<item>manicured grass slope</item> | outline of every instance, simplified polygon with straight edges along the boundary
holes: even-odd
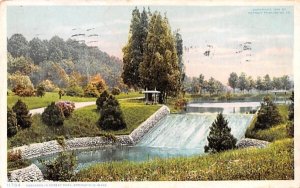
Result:
[[[20,97],[15,95],[11,96],[7,96],[7,105],[10,107],[12,107],[17,101],[19,99],[26,103],[29,109],[33,109],[48,106],[51,102],[56,101],[54,102],[61,100],[66,100],[74,102],[81,102],[92,101],[96,101],[96,98],[90,98],[78,97],[62,96],[62,99],[59,99],[59,97],[58,93],[51,92],[47,92],[44,97]]]
[[[31,143],[42,142],[52,140],[61,135],[65,136],[66,138],[77,137],[94,136],[98,136],[104,133],[110,133],[118,135],[129,134],[138,126],[145,120],[149,117],[157,110],[162,106],[156,105],[145,105],[142,103],[135,103],[131,102],[121,101],[121,108],[124,114],[125,121],[127,124],[127,128],[122,130],[116,131],[104,131],[99,128],[96,123],[100,116],[96,109],[96,105],[85,107],[74,111],[73,115],[68,119],[64,121],[64,126],[60,127],[50,127],[44,124],[41,120],[41,115],[33,115],[33,123],[31,127],[20,131],[13,137],[8,139],[8,147],[13,147]]]
[[[270,144],[267,148],[263,149],[250,148],[250,149],[235,150],[209,155],[186,158],[160,159],[141,163],[127,162],[115,162],[98,164],[87,169],[81,170],[76,176],[76,181],[179,181],[177,180],[183,181],[190,180],[194,181],[203,180],[290,180],[294,178],[294,158],[293,139],[284,139]]]
[[[33,109],[48,106],[51,102],[55,101],[64,100],[75,102],[79,102],[96,101],[96,98],[77,97],[63,96],[62,95],[62,99],[59,99],[59,97],[58,93],[52,92],[47,92],[44,97],[20,97],[15,95],[7,96],[7,105],[10,107],[12,107],[17,101],[19,99],[26,103],[29,109]],[[116,96],[117,99],[122,99],[138,97],[142,97],[144,95],[137,92],[132,92],[127,94],[123,93],[120,93],[122,94]]]

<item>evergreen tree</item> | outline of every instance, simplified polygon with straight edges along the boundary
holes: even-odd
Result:
[[[210,128],[210,132],[208,138],[207,136],[208,143],[209,144],[204,147],[205,151],[206,152],[210,152],[214,153],[231,149],[234,149],[236,146],[237,139],[231,134],[231,129],[232,128],[228,127],[228,122],[223,116],[221,112],[219,115],[218,113],[216,120],[215,120]]]
[[[29,114],[29,111],[27,105],[19,99],[16,103],[12,108],[15,113],[16,113],[17,121],[18,125],[22,128],[29,128],[31,126],[32,122],[31,118],[31,114]]]
[[[126,124],[124,120],[123,114],[120,108],[119,102],[111,95],[110,95],[104,104],[103,107],[100,112],[100,117],[98,121],[98,124],[101,129],[106,130],[118,130],[126,128]]]
[[[281,117],[277,107],[272,101],[270,97],[269,96],[265,96],[267,97],[264,97],[264,101],[261,104],[260,110],[259,110],[256,123],[255,124],[255,129],[266,129],[271,127],[281,122]]]
[[[183,42],[182,37],[178,30],[175,32],[175,36],[176,50],[178,58],[178,62],[180,73],[180,83],[181,87],[183,87],[183,86],[182,82],[183,84],[185,77],[185,69],[183,61]],[[180,88],[182,89],[184,88]]]
[[[108,91],[106,90],[104,91],[103,91],[97,99],[96,102],[98,112],[99,111],[103,108],[104,102],[108,99],[109,95]]]
[[[139,11],[136,6],[132,13],[132,17],[129,34],[129,39],[127,44],[123,49],[123,63],[124,63],[122,76],[124,83],[131,87],[136,87],[140,86],[140,82],[139,69],[140,64],[143,60],[144,47],[146,39],[148,32],[148,17],[146,12],[145,9],[143,11],[141,15]]]
[[[53,101],[44,111],[42,114],[42,121],[49,126],[62,126],[64,122],[64,117],[62,109],[57,106]]]
[[[152,89],[154,90],[155,88],[161,92],[159,96],[159,103],[165,102],[165,100],[168,95],[175,96],[177,95],[180,89],[180,72],[179,68],[175,42],[174,36],[171,34],[171,30],[168,21],[166,17],[163,18],[157,11],[152,16],[149,24],[147,37],[143,59],[143,61],[140,66],[139,70],[142,86],[145,88]]]
[[[7,109],[7,136],[10,137],[14,136],[17,132],[18,131],[18,127],[16,115],[8,106]]]

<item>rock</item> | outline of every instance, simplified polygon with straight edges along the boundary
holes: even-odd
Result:
[[[20,169],[9,172],[9,175],[8,180],[12,182],[17,182],[34,181],[44,181],[43,175],[40,169],[34,164],[31,165],[22,169]]]
[[[246,148],[250,147],[261,148],[265,148],[269,143],[269,142],[261,140],[247,138],[243,138],[245,139],[242,139],[238,142],[236,146],[238,147],[236,148]]]

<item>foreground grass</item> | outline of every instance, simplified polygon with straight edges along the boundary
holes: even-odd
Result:
[[[86,169],[80,171],[76,176],[75,180],[78,181],[180,181],[190,180],[194,181],[205,180],[292,180],[294,177],[294,155],[293,139],[284,139],[270,144],[266,149],[259,149],[253,148],[238,150],[234,150],[216,154],[186,158],[162,159],[158,159],[142,163],[126,162],[115,162],[98,164]]]
[[[256,123],[256,118],[255,118],[249,127],[246,132],[246,137],[251,138],[269,141],[270,142],[277,140],[283,139],[288,137],[286,129],[286,127],[288,116],[288,105],[278,105],[279,112],[282,118],[282,123],[279,124],[272,127],[268,129],[263,130],[259,130],[255,131],[254,129],[255,121]]]
[[[29,109],[33,109],[47,106],[48,105],[52,102],[54,101],[65,100],[75,102],[81,102],[96,101],[96,98],[79,97],[63,96],[60,100],[58,93],[52,92],[47,92],[44,97],[20,97],[16,95],[7,96],[7,105],[10,107],[12,107],[17,101],[19,99],[26,103]],[[126,94],[127,93],[122,93],[116,96],[117,99],[122,99],[138,97],[142,97],[144,95],[137,92],[133,92]]]
[[[96,105],[86,107],[75,110],[71,118],[65,120],[63,127],[50,127],[44,124],[41,120],[41,115],[33,115],[33,122],[31,127],[26,129],[20,130],[16,135],[11,138],[8,138],[8,148],[19,146],[32,143],[41,142],[57,139],[57,136],[63,136],[67,138],[78,137],[95,136],[99,136],[106,133],[110,133],[116,135],[120,135],[129,134],[144,121],[149,117],[157,110],[162,106],[156,105],[145,105],[142,103],[121,101],[120,103],[122,111],[123,111],[126,124],[128,128],[117,131],[103,131],[97,126],[97,122],[100,116],[96,109]]]

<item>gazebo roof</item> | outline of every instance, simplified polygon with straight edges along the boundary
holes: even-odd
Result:
[[[147,91],[142,91],[142,93],[147,93],[156,94],[154,93],[159,94],[160,92],[161,91],[152,90],[145,90]]]

